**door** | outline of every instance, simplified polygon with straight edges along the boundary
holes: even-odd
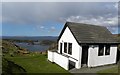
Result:
[[[117,64],[120,60],[120,52],[117,48],[117,57],[116,62]]]
[[[62,43],[60,43],[60,54],[62,54]]]
[[[82,46],[82,60],[81,64],[84,65],[86,65],[87,67],[88,57],[88,50],[89,46]]]

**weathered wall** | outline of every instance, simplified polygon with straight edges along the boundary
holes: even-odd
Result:
[[[94,48],[90,47],[88,52],[88,67],[95,67],[95,66],[106,65],[106,64],[113,64],[116,63],[116,54],[117,54],[117,47],[116,46],[112,46],[110,47],[110,55],[103,55],[103,56],[98,56],[98,46],[97,46]],[[105,54],[105,50],[104,50],[104,54]],[[104,48],[104,49],[106,49]]]

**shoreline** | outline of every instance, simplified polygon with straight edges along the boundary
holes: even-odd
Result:
[[[48,51],[46,50],[50,47],[47,45],[32,45],[21,43],[17,42],[19,43],[13,43],[16,45],[21,48],[27,49],[29,52],[43,52]]]
[[[41,50],[43,51],[28,51],[34,53],[35,52],[39,52],[37,53],[43,52],[47,52],[49,50],[43,50],[45,51]]]

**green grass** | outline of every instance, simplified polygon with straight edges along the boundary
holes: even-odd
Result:
[[[18,65],[13,62],[9,61],[6,59],[2,59],[2,71],[3,75],[11,74],[12,75],[14,73],[25,73],[25,71],[22,67]]]
[[[31,54],[24,56],[18,56],[20,55],[13,57],[11,57],[7,55],[8,56],[5,56],[3,57],[11,61],[12,61],[22,67],[28,72],[26,73],[66,73],[70,74],[70,73],[59,66],[50,62],[47,60],[47,56],[40,54],[32,54],[31,52]]]

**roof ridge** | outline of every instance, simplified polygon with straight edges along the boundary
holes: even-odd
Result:
[[[74,24],[82,25],[80,24],[84,25],[93,26],[100,27],[104,27],[107,28],[105,26],[101,26],[96,24],[95,26],[95,24],[85,23],[73,22],[71,22],[67,21],[66,23],[67,25]]]

